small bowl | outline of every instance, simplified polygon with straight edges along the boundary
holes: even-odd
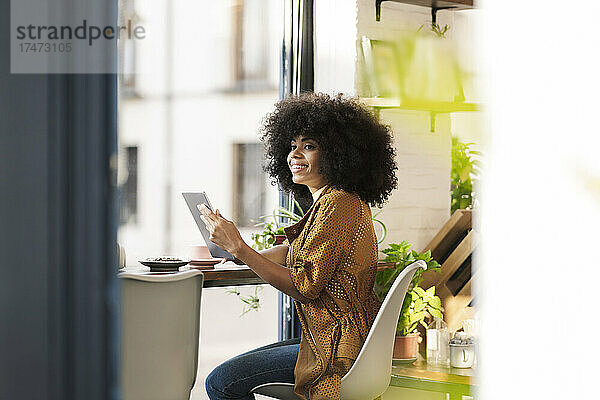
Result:
[[[209,269],[213,268],[217,264],[222,263],[226,260],[222,258],[210,258],[206,259],[192,259],[190,260],[190,264],[191,268],[204,269]]]
[[[159,257],[157,258],[147,258],[144,260],[139,260],[140,264],[150,267],[151,272],[161,272],[174,271],[178,270],[182,266],[189,264],[189,260],[187,260],[171,257]]]

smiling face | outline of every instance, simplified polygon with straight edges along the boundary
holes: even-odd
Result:
[[[319,172],[320,166],[320,158],[321,152],[317,143],[313,138],[299,136],[291,141],[290,151],[287,158],[288,165],[292,173],[292,179],[294,183],[299,184],[306,185],[312,194],[326,184],[325,177]]]

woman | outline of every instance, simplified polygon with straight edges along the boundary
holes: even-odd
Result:
[[[258,253],[245,244],[234,224],[222,216],[217,209],[214,214],[204,206],[201,210],[213,241],[249,266],[262,278],[276,288],[294,298],[302,327],[301,340],[283,342],[261,348],[231,359],[215,369],[205,381],[210,399],[252,399],[251,388],[270,382],[294,382],[296,395],[304,399],[338,399],[341,379],[355,361],[379,307],[373,290],[377,261],[377,243],[369,206],[381,206],[396,186],[394,152],[389,128],[379,123],[373,115],[356,101],[339,95],[333,98],[323,94],[306,94],[279,102],[274,112],[267,117],[262,134],[266,147],[268,163],[266,169],[273,180],[300,199],[312,198],[313,204],[299,222],[285,229],[287,238],[284,244]]]

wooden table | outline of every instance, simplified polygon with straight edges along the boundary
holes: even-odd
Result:
[[[204,288],[250,285],[264,284],[266,283],[263,279],[257,276],[255,272],[245,265],[238,265],[232,262],[227,262],[225,263],[216,265],[214,269],[201,269],[204,275]],[[190,268],[194,268],[192,265]]]
[[[232,262],[225,262],[227,263],[217,264],[214,268],[196,267],[204,273],[204,288],[224,287],[233,286],[251,285],[266,284],[266,282],[259,277],[248,267],[244,265],[238,265]],[[126,268],[119,271],[149,271],[149,268],[139,265],[125,267]],[[392,267],[394,263],[388,263],[380,262],[378,265],[378,270]],[[196,268],[190,264],[179,269],[181,272],[187,269]]]
[[[204,288],[249,285],[265,284],[266,282],[256,275],[257,274],[248,267],[244,265],[237,265],[232,262],[228,262],[221,264],[217,264],[215,268],[207,269],[201,269],[204,274]],[[378,265],[378,270],[389,268],[394,265],[391,263],[380,262]],[[194,268],[192,265],[190,268]]]
[[[425,360],[421,359],[412,364],[403,364],[393,361],[391,386],[401,387],[448,394],[450,400],[462,400],[462,396],[474,396],[474,381],[475,370],[471,368],[463,369],[457,368],[428,366]]]

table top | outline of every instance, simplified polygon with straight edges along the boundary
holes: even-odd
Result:
[[[411,364],[404,364],[394,361],[392,368],[392,378],[411,378],[421,380],[426,380],[434,382],[463,385],[473,385],[473,381],[476,371],[472,368],[457,368],[428,365],[425,359],[421,359]]]
[[[422,391],[428,391],[440,393],[446,393],[446,398],[450,400],[462,400],[464,395],[472,397],[475,395],[475,387],[473,381],[475,374],[475,370],[471,368],[465,369],[431,366],[426,363],[426,361],[419,356],[419,360],[411,364],[402,364],[394,361],[392,367],[391,386],[416,389]]]
[[[218,264],[213,268],[200,268],[204,274],[204,288],[217,287],[248,285],[265,284],[266,282],[256,275],[256,273],[248,267],[244,265],[238,265],[232,262],[225,262],[227,263]],[[380,262],[378,265],[378,270],[389,268],[393,266],[393,263]],[[190,268],[195,268],[194,266],[190,266]]]
[[[213,267],[196,267],[192,265],[181,267],[178,271],[183,271],[191,269],[197,269],[203,272],[204,276],[204,288],[224,287],[233,286],[267,284],[264,280],[258,276],[255,272],[245,265],[239,265],[230,261],[224,263],[218,264]],[[140,265],[128,267],[121,271],[128,271],[149,270],[149,268]],[[393,263],[380,262],[378,265],[378,270],[392,267]]]

